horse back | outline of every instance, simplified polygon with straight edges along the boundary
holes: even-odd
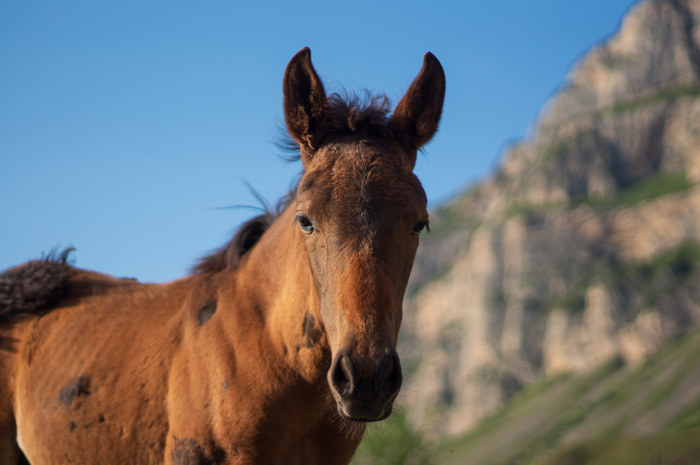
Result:
[[[33,297],[27,290],[33,287],[26,282],[20,292],[14,292],[12,312],[6,312],[0,324],[0,379],[5,380],[0,387],[0,425],[18,431],[20,445],[31,445],[31,460],[37,463],[62,463],[74,460],[80,463],[100,463],[99,457],[106,450],[119,451],[110,463],[160,463],[167,433],[166,407],[168,370],[181,338],[182,314],[181,307],[192,287],[188,280],[162,285],[150,285],[75,268],[64,263],[59,266],[55,263],[46,264],[45,270],[12,269],[13,275],[22,277],[52,275],[47,284]],[[42,268],[31,262],[24,267]],[[114,447],[115,440],[126,447]]]

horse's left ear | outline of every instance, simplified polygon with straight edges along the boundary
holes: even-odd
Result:
[[[311,53],[309,48],[304,48],[291,59],[286,69],[283,83],[285,119],[289,133],[300,145],[302,161],[305,165],[322,142],[325,132],[323,126],[324,114],[327,110],[327,98],[324,87],[311,62]]]
[[[442,111],[446,86],[444,71],[440,63],[432,53],[428,52],[424,57],[422,68],[406,93],[397,106],[389,122],[389,126],[396,134],[409,153],[411,164],[415,166],[417,150],[431,139],[437,131]]]

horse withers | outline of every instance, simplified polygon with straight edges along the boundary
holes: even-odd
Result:
[[[311,62],[309,49],[302,49],[288,64],[284,78],[284,110],[288,132],[298,146],[304,171],[295,194],[279,216],[263,215],[246,223],[226,246],[200,262],[191,275],[168,284],[142,284],[72,267],[64,255],[30,262],[0,274],[0,465],[30,463],[34,465],[79,464],[348,464],[362,436],[365,423],[388,417],[403,380],[396,350],[404,293],[422,230],[428,226],[425,193],[413,171],[418,149],[432,138],[438,127],[445,91],[444,73],[437,59],[428,52],[419,74],[390,116],[386,98],[359,99],[328,95]]]

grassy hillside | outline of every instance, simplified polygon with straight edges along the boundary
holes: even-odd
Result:
[[[500,411],[466,436],[437,443],[430,443],[408,429],[401,414],[387,425],[372,427],[353,464],[478,465],[627,465],[700,464],[700,328],[696,328],[641,365],[634,367],[624,366],[620,361],[613,361],[585,375],[563,375],[538,382],[521,391]]]

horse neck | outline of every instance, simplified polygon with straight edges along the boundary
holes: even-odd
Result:
[[[330,364],[330,351],[321,322],[318,301],[310,269],[305,245],[294,221],[294,208],[288,208],[277,219],[242,263],[238,273],[238,288],[260,316],[271,343],[281,360],[308,382],[325,383],[325,376]]]
[[[263,384],[272,398],[277,398],[275,416],[282,407],[291,413],[294,423],[292,427],[308,441],[317,442],[325,458],[321,463],[348,463],[364,433],[364,424],[343,420],[339,417],[326,379],[331,363],[331,352],[320,314],[320,308],[304,239],[294,221],[295,211],[293,207],[283,212],[241,263],[236,280],[236,295],[244,310],[240,318],[259,321],[263,327],[256,333],[265,340],[265,344],[247,338],[248,348],[255,344],[255,370],[265,380]],[[284,431],[284,424],[279,421],[280,436],[289,436],[289,431]],[[329,457],[347,457],[339,462]],[[299,448],[299,444],[294,444],[293,449]]]

